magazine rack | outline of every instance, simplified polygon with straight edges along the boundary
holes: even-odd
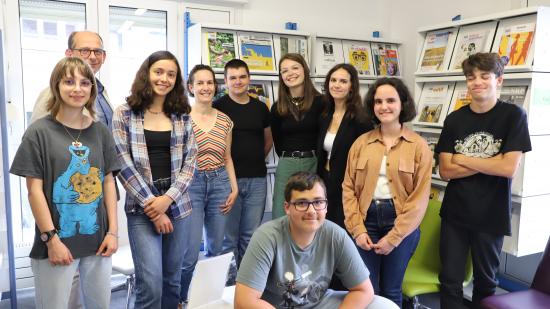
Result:
[[[418,104],[420,115],[422,106],[430,105],[431,110],[437,104],[441,105],[441,112],[437,121],[420,121],[421,114],[413,123],[413,128],[425,135],[428,131],[431,144],[440,132],[444,119],[457,105],[468,104],[468,96],[465,90],[465,79],[457,65],[472,52],[498,52],[503,56],[509,57],[510,61],[504,71],[504,84],[499,90],[499,96],[522,106],[527,111],[532,145],[532,151],[525,154],[520,167],[512,183],[512,236],[505,238],[503,251],[516,256],[522,256],[543,251],[550,231],[550,225],[546,222],[550,215],[550,188],[547,184],[547,176],[550,172],[550,122],[547,118],[550,113],[550,7],[531,7],[433,26],[419,29],[419,44],[417,67],[415,75],[415,99]],[[447,96],[441,96],[439,101],[430,93],[438,85],[449,84]],[[435,186],[444,187],[447,183],[435,177],[432,181]]]

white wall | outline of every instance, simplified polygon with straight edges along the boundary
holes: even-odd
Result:
[[[250,0],[249,4],[245,5],[236,12],[236,24],[273,29],[284,29],[286,22],[298,22],[298,30],[317,34],[323,36],[347,36],[371,37],[373,31],[378,30],[384,33],[390,26],[388,1],[382,0],[346,0],[330,1],[308,0]]]

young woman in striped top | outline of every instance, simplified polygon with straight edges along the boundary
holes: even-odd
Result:
[[[195,99],[195,103],[190,114],[192,119],[195,136],[198,148],[197,163],[198,167],[196,171],[189,191],[192,205],[191,228],[188,232],[190,246],[186,250],[183,264],[180,300],[186,302],[189,285],[198,258],[203,227],[203,222],[206,233],[206,256],[215,256],[221,254],[224,235],[226,218],[236,199],[238,191],[235,172],[230,150],[233,124],[228,116],[212,107],[212,103],[217,87],[213,70],[207,65],[197,65],[191,71],[187,82],[190,93]]]

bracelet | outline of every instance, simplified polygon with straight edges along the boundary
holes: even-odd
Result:
[[[117,234],[109,231],[105,234],[110,235],[118,239],[119,237]]]

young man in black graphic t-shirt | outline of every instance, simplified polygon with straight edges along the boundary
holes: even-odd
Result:
[[[504,235],[510,235],[511,197],[511,181],[519,166],[523,153],[531,150],[526,114],[522,108],[497,99],[497,87],[502,84],[504,65],[496,53],[477,53],[464,60],[462,66],[472,103],[452,113],[446,118],[440,138],[435,150],[439,155],[441,176],[449,181],[445,194],[441,211],[442,222],[441,227],[440,253],[442,268],[439,278],[441,283],[441,308],[462,308],[462,285],[468,252],[471,251],[474,268],[473,304],[477,307],[481,299],[494,294],[497,283],[496,276]]]

